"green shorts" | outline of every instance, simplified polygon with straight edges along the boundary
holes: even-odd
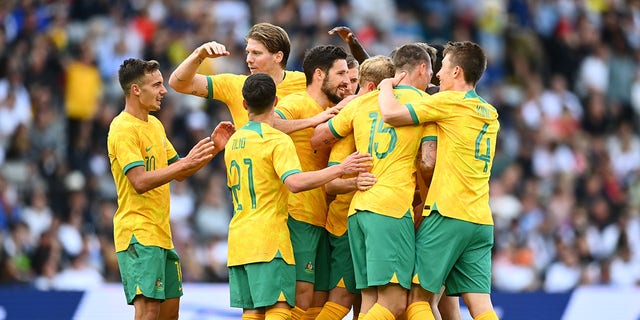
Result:
[[[446,287],[446,295],[459,295],[463,293],[490,293],[491,285],[491,252],[493,245],[493,226],[477,224],[461,220],[445,217],[435,212],[424,218],[424,219],[416,234],[416,261],[414,283],[419,284],[426,290],[435,293],[439,293],[443,283]]]
[[[410,210],[401,218],[395,218],[367,211],[358,211],[349,217],[348,224],[349,242],[353,260],[356,285],[357,289],[364,289],[393,283],[397,283],[406,289],[410,289],[415,259],[415,232]]]
[[[316,261],[314,289],[317,291],[328,291],[332,288],[330,284],[330,275],[331,265],[330,258],[331,250],[330,245],[329,234],[324,228],[322,233],[320,237],[316,254]]]
[[[229,267],[230,306],[245,309],[255,309],[272,306],[279,301],[286,301],[290,306],[294,307],[295,291],[295,266],[287,264],[282,258],[274,258],[271,262],[255,263]]]
[[[173,298],[178,298],[183,295],[182,286],[182,276],[179,256],[175,250],[169,250],[154,246],[145,246],[137,242],[135,235],[131,241],[127,250],[117,252],[117,258],[127,303],[132,305],[134,298],[138,295],[142,295],[148,298],[162,300]]]
[[[346,232],[341,236],[336,236],[328,232],[330,251],[330,290],[338,286],[346,288],[350,293],[359,293],[361,290],[356,289],[354,269],[349,242],[348,232]]]
[[[322,287],[328,287],[328,259],[328,245],[319,248],[320,241],[328,241],[326,237],[327,231],[322,227],[315,226],[304,222],[298,221],[289,216],[288,223],[296,267],[296,280],[308,282],[316,284],[316,280],[319,280],[317,291]],[[324,273],[324,276],[317,276]]]

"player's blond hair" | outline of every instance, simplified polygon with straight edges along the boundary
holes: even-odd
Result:
[[[369,82],[373,82],[377,86],[383,79],[388,78],[394,77],[395,73],[395,67],[391,58],[381,55],[378,55],[365,59],[360,66],[359,71],[360,76],[359,83],[360,87],[364,87]]]

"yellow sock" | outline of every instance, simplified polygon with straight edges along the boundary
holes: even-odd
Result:
[[[324,306],[318,315],[317,314],[316,320],[340,320],[344,318],[348,314],[350,309],[343,306],[334,302],[327,301]]]
[[[317,315],[321,312],[322,308],[323,307],[310,307],[310,308],[306,310],[306,311],[301,319],[302,320],[312,320],[316,319]]]
[[[360,320],[364,319],[364,318],[366,315],[366,313],[359,313],[357,319]]]
[[[409,305],[406,312],[408,319],[411,320],[416,319],[433,320],[435,319],[431,308],[429,302],[414,302]]]
[[[302,309],[297,306],[296,306],[292,309],[291,310],[291,319],[294,320],[301,320],[304,314],[305,314],[305,310]]]
[[[242,316],[242,320],[264,320],[265,318],[265,314],[247,313],[243,313]]]
[[[265,318],[265,320],[290,320],[291,318],[291,311],[290,309],[280,308],[271,308],[266,311]]]
[[[490,310],[483,313],[474,318],[474,320],[498,320],[498,317],[495,311],[494,310]]]
[[[383,306],[377,303],[375,303],[362,320],[396,320],[392,312]]]

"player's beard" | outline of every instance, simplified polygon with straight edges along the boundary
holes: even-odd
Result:
[[[325,78],[322,83],[321,90],[333,104],[338,104],[344,97],[340,95],[337,93],[339,88],[339,86],[337,86],[333,88],[329,87],[329,83],[328,78]]]

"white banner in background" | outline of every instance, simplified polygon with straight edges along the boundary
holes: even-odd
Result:
[[[229,289],[227,284],[208,284],[186,283],[183,285],[184,293],[181,302],[179,318],[183,320],[235,320],[241,318],[241,309],[233,308],[229,308]],[[134,307],[126,304],[123,288],[121,284],[106,284],[99,289],[94,289],[86,292],[82,300],[79,305],[74,317],[75,320],[89,320],[134,319]]]
[[[564,314],[562,320],[588,320],[595,319],[628,320],[640,320],[640,287],[624,288],[616,288],[609,286],[606,287],[590,286],[588,287],[581,287],[575,290],[568,304]]]

